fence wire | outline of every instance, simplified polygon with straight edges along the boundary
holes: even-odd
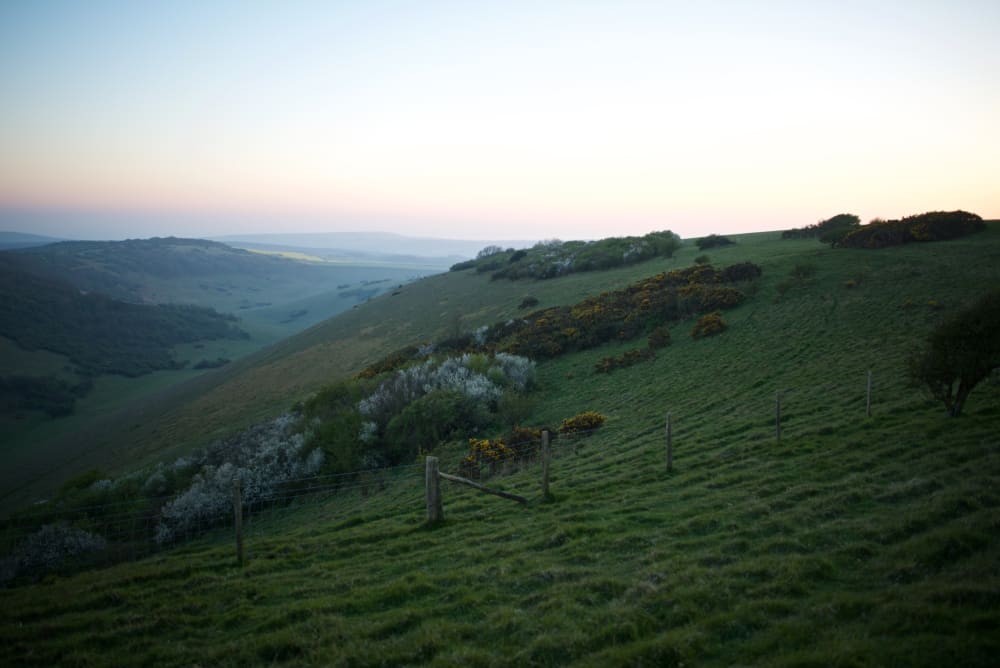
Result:
[[[705,402],[691,399],[692,393],[680,392],[681,398],[666,407],[640,388],[609,398],[605,410],[610,413],[623,409],[646,416],[644,421],[626,423],[612,419],[600,427],[567,433],[552,433],[548,453],[553,463],[573,455],[575,470],[584,471],[590,461],[644,467],[661,464],[665,458],[665,420],[670,414],[672,439],[681,446],[675,455],[693,463],[701,458],[691,453],[704,449],[706,430],[732,444],[759,442],[780,437],[787,439],[828,427],[830,406],[864,415],[869,400],[865,376],[852,381],[787,383],[775,389],[755,388]],[[233,530],[235,511],[233,504],[196,515],[180,530],[166,537],[158,530],[162,521],[160,510],[174,497],[140,497],[73,508],[35,508],[0,522],[0,583],[0,587],[16,578],[19,566],[25,572],[99,566],[139,559],[164,550]],[[361,515],[376,498],[383,509],[390,505],[414,513],[422,512],[424,463],[418,463],[290,479],[240,505],[248,558],[253,559],[262,541],[287,529],[289,516],[321,508],[324,521],[348,521]],[[442,462],[442,471],[482,480],[534,471],[544,456],[541,438],[532,438],[506,443],[506,455],[493,459],[481,456],[465,467],[460,459]],[[91,548],[74,557],[73,549],[89,539]],[[588,444],[600,433],[600,448],[590,449]],[[876,397],[881,388],[876,380],[870,388]]]

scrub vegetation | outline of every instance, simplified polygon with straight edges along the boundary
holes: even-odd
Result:
[[[641,262],[657,257],[669,257],[682,245],[679,237],[669,231],[651,233],[641,237],[617,237],[594,241],[572,241],[564,242],[557,240],[541,242],[529,249],[503,249],[497,246],[485,247],[475,259],[453,265],[451,271],[461,271],[473,269],[478,273],[489,273],[493,279],[523,280],[528,279],[549,279],[578,272],[605,270]]]
[[[779,233],[734,236],[737,243],[712,250],[719,267],[749,262],[763,269],[740,301],[724,311],[725,334],[698,338],[676,335],[644,363],[595,374],[599,360],[623,356],[635,344],[615,338],[535,360],[530,405],[520,407],[521,438],[500,421],[473,434],[441,431],[403,448],[393,482],[377,493],[352,490],[255,516],[246,567],[236,565],[229,528],[136,562],[56,576],[0,591],[0,662],[29,665],[236,665],[259,664],[320,665],[992,665],[1000,650],[1000,492],[1000,385],[994,372],[969,392],[961,418],[951,419],[910,378],[908,360],[926,347],[936,328],[972,307],[1000,278],[1000,226],[995,222],[973,237],[880,249],[832,248],[813,239],[779,240]],[[206,388],[195,403],[204,433],[219,419],[237,430],[241,416],[302,398],[302,414],[323,424],[378,393],[404,392],[412,376],[430,388],[395,415],[433,395],[453,408],[430,379],[447,363],[476,388],[473,371],[488,378],[497,353],[441,351],[353,379],[394,350],[453,338],[449,314],[463,312],[460,334],[523,316],[524,285],[454,272],[414,284],[298,337],[253,364],[237,361],[219,370],[232,380]],[[530,291],[542,303],[566,308],[690,267],[699,250],[691,243],[666,259],[532,283]],[[444,487],[445,522],[425,528],[420,447],[439,457],[445,472],[456,472],[471,455],[492,485],[529,497],[524,507],[461,487]],[[489,465],[544,424],[554,428],[551,498],[541,499],[538,466]],[[664,416],[673,418],[674,471],[664,466]],[[183,427],[185,413],[175,410],[149,424],[165,430]],[[670,326],[675,333],[691,331],[705,313],[696,309]],[[774,393],[782,396],[782,435],[774,438]],[[872,417],[865,415],[865,377],[874,375]],[[366,416],[340,422],[343,433],[358,433]],[[375,437],[386,439],[393,419],[379,419]],[[53,545],[92,539],[52,533]]]

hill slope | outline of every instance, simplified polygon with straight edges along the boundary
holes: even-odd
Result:
[[[764,278],[754,298],[726,315],[730,328],[721,336],[695,341],[686,336],[690,323],[674,327],[674,343],[649,363],[596,375],[595,362],[630,346],[617,344],[543,362],[533,424],[550,423],[588,408],[608,415],[608,425],[586,438],[557,440],[550,504],[539,499],[537,466],[490,481],[532,500],[526,508],[457,487],[445,488],[445,525],[424,530],[421,464],[393,470],[382,492],[352,486],[251,515],[248,567],[235,566],[228,531],[142,561],[0,592],[2,655],[10,663],[144,664],[457,665],[992,665],[1000,649],[1000,455],[1000,386],[992,381],[972,393],[965,418],[953,420],[905,381],[904,359],[937,321],[1000,280],[1000,228],[994,223],[987,232],[966,240],[874,251],[831,250],[813,241],[778,241],[775,234],[735,238],[737,245],[712,252],[713,262],[752,260],[764,266]],[[695,252],[686,248],[675,259],[609,273],[528,284],[488,283],[457,274],[430,279],[316,328],[243,366],[247,379],[233,375],[204,390],[199,404],[206,426],[265,412],[319,381],[358,368],[385,350],[448,331],[455,306],[471,326],[513,315],[527,291],[546,304],[564,303],[660,269],[688,264]],[[665,472],[663,420],[669,410],[674,426],[675,470]],[[454,471],[465,447],[459,443],[438,448],[444,470]],[[224,410],[224,396],[252,404],[218,418],[205,407]],[[298,369],[307,377],[287,381],[271,395],[265,382]],[[874,375],[873,417],[865,418],[866,371]],[[774,436],[775,392],[782,398],[782,439]]]
[[[205,445],[227,433],[281,411],[332,380],[356,372],[381,357],[408,344],[439,339],[458,329],[468,330],[525,314],[518,307],[527,295],[539,299],[540,307],[574,303],[592,294],[622,287],[657,272],[689,266],[700,251],[690,243],[669,259],[658,259],[624,268],[543,281],[491,281],[487,275],[458,272],[429,277],[374,300],[206,376],[200,377],[78,432],[66,447],[85,454],[76,465],[117,471],[123,462],[130,466]],[[711,251],[711,260],[720,265],[752,259],[765,269],[758,296],[727,315],[734,334],[742,330],[765,359],[745,363],[766,380],[790,356],[823,353],[827,365],[850,359],[857,369],[887,367],[899,374],[900,355],[939,318],[957,308],[983,286],[996,284],[1000,255],[996,222],[987,231],[969,239],[877,251],[832,249],[813,240],[779,240],[779,232],[731,237],[739,243]],[[71,468],[48,473],[50,489],[75,471]],[[812,265],[814,275],[799,280],[791,276],[796,265]],[[685,337],[677,337],[676,356],[684,360]],[[592,378],[587,384],[599,388],[599,379]]]
[[[20,249],[49,244],[57,242],[62,240],[56,238],[39,235],[10,231],[0,231],[0,250],[5,250]]]
[[[118,299],[140,303],[182,303],[202,305],[245,316],[254,309],[289,303],[306,297],[344,290],[348,287],[375,281],[400,282],[433,272],[428,269],[400,268],[391,266],[371,267],[302,262],[274,255],[252,252],[211,241],[170,237],[109,242],[93,241],[68,241],[16,251],[26,271],[66,281],[83,290],[98,292]]]
[[[85,433],[99,434],[108,428],[104,418],[135,405],[146,405],[169,387],[204,374],[204,369],[238,358],[435,270],[430,268],[301,262],[233,248],[224,244],[194,239],[132,239],[124,242],[62,242],[0,254],[0,265],[5,319],[0,336],[0,363],[3,367],[2,400],[13,419],[4,419],[0,445],[7,458],[0,480],[0,498],[42,476],[58,470],[57,477],[91,463],[84,454],[91,450]],[[239,328],[250,336],[234,337],[227,334],[237,316]],[[219,310],[228,317],[210,315],[193,305]],[[210,320],[222,331],[209,330]],[[75,404],[77,415],[66,415]]]

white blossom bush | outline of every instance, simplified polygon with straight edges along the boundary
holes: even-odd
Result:
[[[473,331],[472,336],[473,339],[478,346],[483,346],[486,342],[486,336],[490,326],[484,325]]]
[[[8,556],[0,562],[0,583],[4,583],[23,575],[36,575],[52,571],[71,558],[106,549],[107,541],[101,536],[64,524],[47,524],[29,536]]]
[[[525,392],[535,379],[535,363],[525,357],[504,353],[493,356],[481,353],[466,353],[441,360],[428,359],[417,365],[398,371],[385,380],[368,396],[359,402],[358,411],[365,419],[358,434],[359,441],[393,460],[398,459],[399,441],[405,440],[405,430],[414,431],[410,436],[434,440],[464,428],[475,429],[483,424],[483,416],[496,412],[505,391]],[[439,397],[444,393],[453,393],[466,399],[465,404],[443,401],[424,405],[431,394]],[[422,423],[429,421],[440,422],[441,429],[427,428]],[[486,336],[486,330],[477,330],[477,336]]]
[[[215,444],[194,458],[203,462],[202,467],[185,490],[170,500],[162,507],[155,537],[156,543],[163,544],[222,519],[231,513],[234,481],[240,480],[243,503],[252,504],[267,498],[281,484],[316,474],[322,466],[325,456],[319,448],[306,452],[304,435],[295,431],[297,416],[285,414],[269,422],[261,423]],[[154,485],[158,482],[154,473],[146,483]]]
[[[378,436],[378,425],[372,421],[367,421],[362,424],[361,430],[359,435],[359,439],[362,443],[371,444],[375,442]]]
[[[505,386],[520,392],[526,390],[534,380],[535,363],[525,357],[500,352],[492,358],[479,354],[467,353],[457,357],[451,357],[439,362],[429,359],[420,364],[398,371],[380,384],[376,390],[358,403],[358,411],[368,419],[359,436],[363,442],[371,442],[375,436],[372,425],[385,424],[412,402],[434,390],[454,391],[476,401],[491,405],[500,399]],[[485,366],[486,372],[482,373],[469,367],[481,368]]]
[[[536,366],[535,362],[526,357],[502,352],[495,355],[495,369],[498,369],[510,387],[520,392],[526,391],[534,384],[536,375]]]

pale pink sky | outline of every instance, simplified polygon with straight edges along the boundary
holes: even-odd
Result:
[[[568,2],[158,3],[96,2],[83,3],[0,3],[0,228],[60,236],[114,238],[172,234],[209,236],[235,233],[373,230],[462,238],[590,238],[670,229],[684,236],[788,228],[847,211],[866,219],[961,207],[989,218],[1000,218],[1000,46],[1000,2]]]

